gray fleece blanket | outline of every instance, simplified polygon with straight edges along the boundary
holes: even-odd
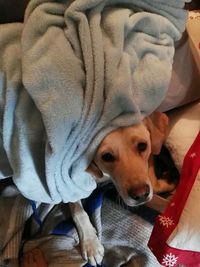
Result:
[[[75,201],[87,197],[96,186],[95,180],[85,170],[91,161],[97,147],[106,134],[119,127],[126,126],[137,123],[157,108],[165,96],[170,79],[174,52],[174,42],[180,38],[185,26],[186,18],[186,12],[182,10],[186,0],[96,0],[32,0],[27,8],[23,24],[9,24],[0,26],[0,123],[1,127],[0,148],[0,180],[12,175],[14,182],[22,194],[27,198],[42,202],[53,203]]]

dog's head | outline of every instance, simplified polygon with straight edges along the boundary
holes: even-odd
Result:
[[[96,177],[100,179],[105,174],[110,176],[119,193],[127,205],[132,206],[139,205],[151,199],[153,194],[153,190],[149,176],[149,158],[151,154],[159,154],[162,145],[165,139],[167,130],[168,120],[167,116],[165,114],[158,112],[154,112],[152,115],[145,119],[139,124],[133,126],[121,128],[115,130],[106,136],[98,147],[96,154],[93,160],[87,170],[89,172]]]

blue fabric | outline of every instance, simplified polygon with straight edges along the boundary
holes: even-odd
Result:
[[[2,140],[3,147],[0,151],[3,157],[8,159],[7,167],[0,165],[1,174],[12,175],[14,182],[24,196],[35,201],[48,203],[73,202],[88,197],[96,186],[95,180],[85,171],[93,157],[98,146],[106,134],[117,128],[137,123],[157,108],[165,96],[170,79],[174,52],[174,42],[180,38],[185,27],[186,13],[183,9],[185,0],[94,0],[76,0],[72,1],[64,0],[31,0],[27,8],[24,24],[0,25],[0,113]],[[6,168],[5,173],[1,168]]]
[[[41,221],[37,211],[36,205],[35,201],[30,201],[33,211],[33,217],[37,223],[40,227],[41,230],[42,228],[42,221]]]
[[[73,219],[69,220],[71,219],[64,221],[61,222],[57,225],[55,227],[52,232],[52,234],[59,235],[67,235],[75,226],[72,220]]]
[[[96,210],[97,209],[101,207],[103,200],[104,192],[100,190],[95,190],[86,200],[83,205],[85,210],[88,214],[88,215],[92,215]]]
[[[94,267],[88,263],[85,265],[83,266],[85,267]],[[99,265],[96,266],[98,267],[107,267],[103,264]]]

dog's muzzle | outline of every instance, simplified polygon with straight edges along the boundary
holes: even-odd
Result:
[[[132,187],[128,190],[128,196],[134,200],[135,201],[139,203],[142,203],[147,201],[150,195],[150,186],[147,184],[139,184],[139,185]]]

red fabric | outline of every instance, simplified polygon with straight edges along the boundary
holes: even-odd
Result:
[[[196,252],[178,249],[168,246],[166,242],[173,231],[176,227],[189,195],[191,191],[196,178],[198,172],[200,168],[200,131],[191,147],[185,156],[181,172],[180,182],[174,195],[168,206],[163,214],[159,215],[156,219],[155,225],[152,232],[148,245],[151,250],[158,260],[163,266],[170,267],[174,267],[178,265],[185,265],[188,267],[200,267],[200,247],[198,252]]]

